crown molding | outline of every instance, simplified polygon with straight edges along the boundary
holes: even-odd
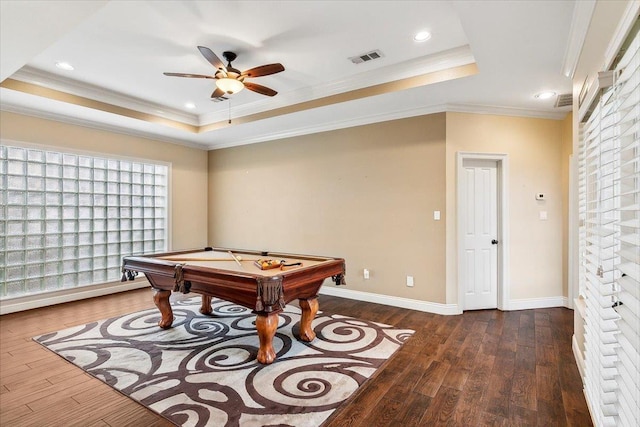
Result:
[[[277,98],[271,98],[231,107],[231,115],[236,118],[242,117],[338,94],[394,81],[405,79],[474,63],[475,59],[468,45],[462,46],[400,63],[359,73],[347,78],[280,94]],[[25,66],[10,77],[15,80],[125,108],[195,126],[204,126],[227,120],[229,112],[223,111],[208,113],[197,116],[161,105],[105,89],[95,85],[81,82],[31,67]]]
[[[610,41],[604,55],[604,66],[602,71],[608,70],[611,66],[635,22],[638,18],[640,11],[640,0],[634,0],[629,2],[624,12],[611,40]]]
[[[319,125],[305,126],[262,135],[254,138],[244,139],[240,142],[231,141],[218,143],[209,147],[210,150],[229,148],[236,146],[253,144],[323,132],[401,119],[444,112],[452,112],[532,118],[563,120],[568,113],[567,111],[555,113],[541,111],[482,105],[456,104],[439,104],[441,105],[419,107],[376,114],[351,119],[339,120]]]
[[[106,103],[152,115],[195,126],[199,126],[199,120],[197,116],[178,110],[113,91],[108,90],[98,86],[74,80],[27,66],[25,66],[10,77],[12,79],[90,99]]]
[[[211,150],[227,148],[236,146],[247,145],[300,136],[348,128],[400,119],[430,114],[438,113],[446,111],[443,106],[430,106],[403,110],[387,113],[370,115],[351,119],[333,121],[319,125],[303,126],[283,131],[274,132],[262,135],[254,138],[244,139],[240,142],[223,142],[210,147]]]
[[[596,0],[582,0],[574,3],[573,15],[570,29],[568,41],[566,48],[561,71],[566,77],[573,78],[583,46],[591,21],[596,4]]]
[[[396,64],[370,70],[350,76],[350,77],[292,91],[279,94],[276,98],[265,99],[231,108],[231,115],[236,118],[247,116],[327,97],[400,80],[454,68],[475,63],[475,59],[468,44],[459,47]],[[207,125],[228,120],[228,112],[222,111],[207,113],[200,116],[201,127]]]
[[[317,125],[303,126],[283,131],[269,133],[252,138],[247,138],[240,141],[229,141],[217,143],[201,143],[163,136],[155,133],[127,128],[69,116],[25,107],[2,103],[0,107],[4,111],[61,122],[94,129],[143,138],[205,150],[212,150],[252,144],[341,129],[424,115],[446,112],[452,112],[509,116],[561,120],[566,117],[567,111],[552,113],[541,111],[482,105],[458,104],[444,104],[411,108],[378,114],[374,114],[350,119],[337,120]]]
[[[0,110],[13,113],[79,126],[102,131],[137,137],[194,148],[204,150],[211,149],[208,145],[165,136],[150,132],[128,128],[127,127],[104,123],[92,120],[83,119],[58,113],[44,111],[27,107],[10,104],[3,102],[0,105]]]
[[[387,84],[390,91],[399,89],[390,82],[407,81],[411,79],[457,69],[476,64],[468,44],[456,48],[393,65],[371,70],[331,82],[282,94],[276,98],[265,99],[231,108],[231,115],[237,119],[302,104],[308,102],[327,98],[347,92],[352,93],[356,91]],[[169,109],[163,106],[119,93],[109,91],[97,86],[77,81],[31,67],[25,66],[12,76],[12,80],[29,85],[34,89],[38,87],[82,98],[85,102],[78,104],[92,108],[90,99],[108,105],[103,110],[120,114],[117,109],[122,108],[160,118],[174,121],[176,125],[182,123],[200,128],[226,122],[229,112],[219,111],[201,115],[200,117]],[[145,118],[130,114],[123,115],[145,120]]]
[[[506,116],[532,118],[535,118],[557,120],[563,120],[571,110],[570,108],[556,112],[551,112],[539,110],[522,109],[518,108],[486,105],[462,104],[446,104],[446,112],[454,112]]]

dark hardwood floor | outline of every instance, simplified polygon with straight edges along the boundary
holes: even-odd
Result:
[[[364,318],[416,330],[415,334],[386,365],[328,420],[325,427],[350,426],[591,426],[591,422],[571,347],[573,311],[560,308],[505,312],[493,310],[467,312],[460,316],[443,316],[321,295],[319,308],[323,311]],[[0,426],[168,426],[167,421],[90,376],[32,341],[33,336],[154,306],[151,291],[144,289],[4,316],[0,317]]]

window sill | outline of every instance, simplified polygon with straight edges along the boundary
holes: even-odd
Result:
[[[150,286],[143,274],[141,276],[132,281],[122,282],[111,282],[95,285],[49,292],[26,296],[2,300],[0,302],[0,315],[1,315],[59,304],[84,299],[96,297]]]

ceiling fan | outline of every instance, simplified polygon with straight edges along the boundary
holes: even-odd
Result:
[[[235,60],[237,56],[234,52],[227,51],[223,52],[223,56],[228,62],[226,68],[223,63],[213,51],[206,47],[198,46],[198,49],[205,58],[210,63],[217,69],[213,76],[209,75],[177,73],[171,73],[165,72],[163,75],[179,77],[216,79],[216,88],[210,97],[214,99],[226,99],[223,95],[236,93],[244,88],[268,96],[273,96],[277,94],[275,90],[261,85],[245,81],[246,78],[251,78],[269,75],[281,72],[285,69],[283,65],[279,63],[269,64],[256,67],[250,69],[242,72],[232,66],[231,62]]]

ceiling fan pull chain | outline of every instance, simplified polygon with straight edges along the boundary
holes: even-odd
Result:
[[[229,116],[228,123],[231,124],[231,99],[229,99],[228,102],[228,112]]]

